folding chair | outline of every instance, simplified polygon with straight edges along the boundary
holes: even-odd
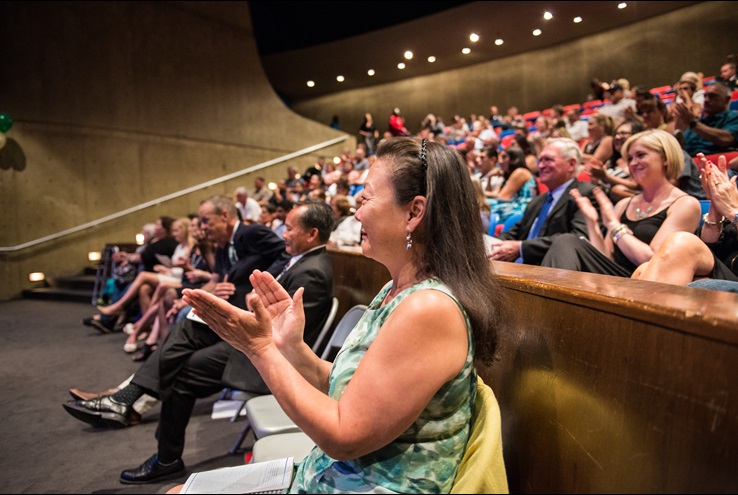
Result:
[[[233,456],[241,446],[248,432],[252,429],[257,440],[271,435],[289,433],[295,433],[300,431],[299,427],[286,415],[273,395],[265,395],[249,399],[245,405],[247,421],[233,446],[229,451]],[[367,308],[367,305],[355,305],[345,314],[338,323],[332,335],[321,356],[324,360],[329,358],[334,348],[340,348],[348,335],[362,317]]]

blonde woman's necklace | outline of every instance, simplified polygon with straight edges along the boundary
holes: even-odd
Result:
[[[647,209],[645,211],[641,211],[641,209],[637,207],[636,210],[635,215],[637,220],[641,220],[645,218],[650,214],[653,209],[653,205],[649,205]]]

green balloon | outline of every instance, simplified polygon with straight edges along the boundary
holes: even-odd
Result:
[[[5,113],[0,113],[0,132],[5,133],[9,130],[11,129],[13,122],[12,118],[7,114]]]

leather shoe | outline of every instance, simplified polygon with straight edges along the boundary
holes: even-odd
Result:
[[[93,318],[90,322],[90,326],[91,326],[101,332],[107,334],[114,333],[114,327],[110,326],[110,327],[106,325],[103,321]]]
[[[186,473],[185,466],[182,460],[178,459],[176,462],[169,466],[164,466],[158,462],[158,456],[155,454],[137,468],[126,470],[121,473],[120,482],[126,484],[142,484],[162,481],[180,477]]]
[[[87,401],[108,395],[112,395],[120,390],[117,388],[113,388],[100,392],[85,392],[75,388],[71,388],[69,391],[70,395],[77,401]],[[139,424],[142,422],[142,418],[141,414],[132,408],[128,418],[128,426],[134,426]]]
[[[131,405],[126,404],[115,401],[111,396],[103,396],[87,401],[68,401],[62,405],[68,413],[77,419],[96,427],[106,427],[119,428],[129,426],[129,418],[133,409]]]
[[[85,392],[75,388],[70,388],[69,392],[72,398],[78,401],[87,401],[104,396],[108,395],[112,395],[120,390],[117,388],[113,388],[109,389],[99,392]]]

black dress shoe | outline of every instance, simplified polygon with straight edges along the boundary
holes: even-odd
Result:
[[[101,332],[107,334],[114,333],[114,328],[111,324],[109,327],[104,321],[92,318],[89,325]]]
[[[164,466],[158,462],[158,456],[155,454],[137,468],[126,470],[121,473],[120,482],[126,484],[139,484],[152,483],[180,477],[186,473],[185,466],[180,458],[174,463],[168,466]]]
[[[104,396],[86,401],[68,401],[62,405],[68,413],[77,419],[96,427],[106,427],[119,428],[128,426],[133,410],[131,405],[126,404],[115,401],[111,396]]]

